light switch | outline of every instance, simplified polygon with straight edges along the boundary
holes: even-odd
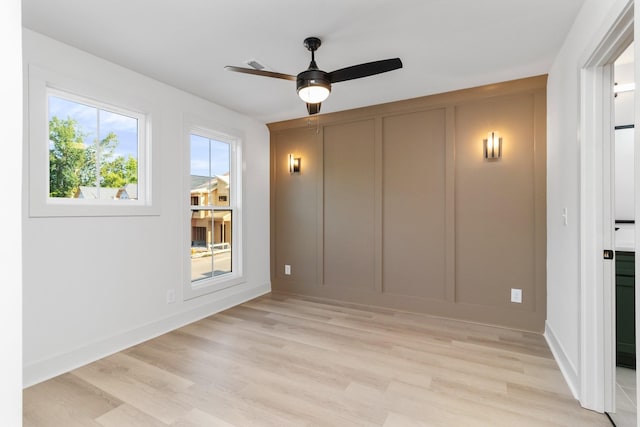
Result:
[[[567,226],[568,224],[568,216],[567,209],[565,206],[562,211],[563,225]]]
[[[285,264],[284,267],[284,274],[287,275],[291,275],[291,265],[289,265]]]

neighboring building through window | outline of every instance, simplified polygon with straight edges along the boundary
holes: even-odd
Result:
[[[145,124],[145,118],[142,114],[103,104],[59,91],[51,89],[48,92],[49,182],[48,197],[55,200],[74,199],[108,201],[139,200],[138,186],[139,182],[144,179],[139,165],[141,146]]]
[[[193,226],[192,229],[192,247],[202,247],[206,246],[207,234],[207,227],[203,227]]]
[[[235,181],[232,175],[232,142],[221,141],[196,134],[190,134],[191,180],[190,192],[191,208],[191,282],[193,283],[233,273],[233,227],[236,203],[232,196],[235,192],[233,186]]]

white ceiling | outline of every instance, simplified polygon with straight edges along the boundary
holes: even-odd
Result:
[[[294,82],[235,73],[223,70],[224,65],[244,66],[248,59],[257,59],[271,70],[294,75],[307,68],[311,56],[302,44],[305,37],[316,36],[322,39],[322,45],[315,55],[318,66],[326,71],[375,60],[400,57],[404,65],[403,69],[367,78],[333,84],[331,96],[322,104],[322,113],[337,111],[547,73],[584,0],[217,0],[23,0],[23,22],[26,27],[264,122],[272,122],[306,115],[305,105],[297,96]]]

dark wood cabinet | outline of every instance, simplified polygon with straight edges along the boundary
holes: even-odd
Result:
[[[618,366],[628,367],[635,369],[636,365],[635,346],[635,252],[628,252],[618,251],[615,258],[616,270],[616,362]]]

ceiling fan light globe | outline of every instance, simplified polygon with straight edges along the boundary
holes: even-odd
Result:
[[[327,99],[330,93],[330,89],[322,85],[312,85],[304,86],[298,89],[298,95],[304,102],[312,104],[320,103]]]

